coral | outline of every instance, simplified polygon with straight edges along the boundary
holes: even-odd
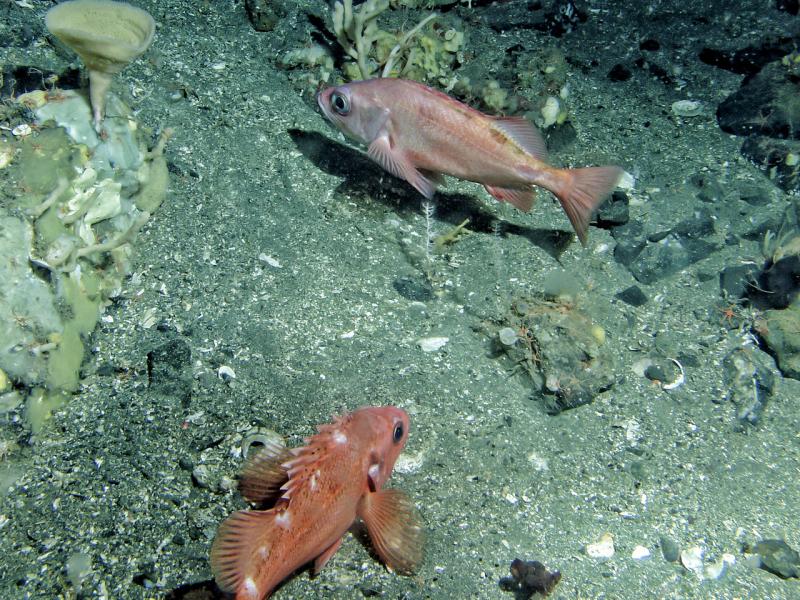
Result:
[[[347,56],[354,61],[343,64],[343,70],[347,79],[367,79],[375,77],[401,77],[424,81],[438,79],[447,80],[457,54],[464,43],[464,33],[454,28],[441,29],[427,26],[440,16],[436,13],[429,13],[408,31],[394,33],[378,28],[377,18],[384,13],[391,12],[389,0],[367,0],[354,11],[351,0],[335,3],[332,15],[332,28],[338,42]]]
[[[370,62],[370,54],[374,52],[374,47],[379,40],[390,34],[379,29],[376,20],[378,16],[389,8],[389,0],[368,0],[360,5],[354,13],[352,0],[335,1],[332,16],[333,28],[337,41],[348,56],[355,60],[358,68],[358,76],[354,79],[367,79],[373,77],[377,70],[376,66]]]

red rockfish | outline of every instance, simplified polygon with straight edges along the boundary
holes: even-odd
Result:
[[[586,244],[588,224],[594,210],[615,187],[622,173],[619,167],[611,166],[570,169],[555,168],[545,163],[546,149],[542,135],[522,117],[493,117],[480,112],[445,94],[414,81],[389,78],[353,82],[324,89],[316,96],[324,115],[346,135],[368,146],[368,155],[390,173],[407,181],[428,199],[432,197],[444,174],[479,183],[496,199],[509,202],[522,211],[530,211],[535,198],[534,185],[548,189],[558,198],[582,244]]]
[[[244,510],[235,512],[221,524],[211,550],[211,565],[218,586],[239,600],[260,600],[269,596],[278,584],[298,568],[313,560],[316,575],[340,547],[345,534],[358,517],[364,521],[375,551],[390,569],[404,573],[413,572],[422,560],[423,532],[413,503],[399,490],[382,489],[408,437],[409,417],[403,409],[387,406],[361,408],[318,427],[318,433],[305,440],[306,446],[289,450],[279,444],[268,444],[247,462],[240,477],[240,491],[247,501],[259,504],[276,501],[270,510]]]

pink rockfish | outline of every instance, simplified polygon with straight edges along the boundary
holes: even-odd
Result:
[[[509,202],[522,211],[530,211],[535,198],[534,186],[542,187],[552,192],[559,200],[582,244],[586,245],[588,225],[593,212],[615,187],[622,173],[617,166],[561,169],[545,163],[546,149],[542,135],[522,117],[494,117],[480,112],[443,93],[413,81],[390,78],[382,78],[349,83],[320,90],[317,100],[325,116],[346,135],[368,146],[368,155],[390,173],[407,181],[428,199],[432,197],[444,174],[479,183],[496,199]]]
[[[383,488],[408,438],[409,418],[406,412],[396,406],[362,407],[318,428],[318,433],[306,439],[305,446],[290,450],[278,444],[267,445],[246,463],[238,485],[245,499],[259,504],[276,501],[270,510],[243,510],[232,513],[221,525],[211,549],[211,564],[218,586],[239,600],[264,600],[290,573],[313,560],[313,572],[318,573],[339,548],[347,531],[358,518],[362,519],[377,554],[390,569],[404,573],[412,573],[422,561],[423,530],[412,501],[399,490]]]

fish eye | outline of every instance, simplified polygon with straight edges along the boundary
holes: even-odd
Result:
[[[330,99],[331,106],[334,111],[341,116],[347,116],[350,112],[351,108],[349,99],[343,94],[339,92],[332,92]]]
[[[398,443],[402,440],[404,432],[404,428],[402,423],[396,423],[393,433],[393,439],[394,443]]]

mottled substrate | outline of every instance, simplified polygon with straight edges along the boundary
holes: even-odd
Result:
[[[503,321],[504,329],[515,335],[505,338],[498,336],[498,347],[508,355],[514,363],[523,367],[532,380],[534,389],[541,393],[545,411],[551,415],[590,403],[598,394],[610,389],[617,377],[612,356],[604,351],[605,332],[602,327],[594,323],[589,315],[574,304],[572,300],[535,298],[516,301],[507,320]]]

